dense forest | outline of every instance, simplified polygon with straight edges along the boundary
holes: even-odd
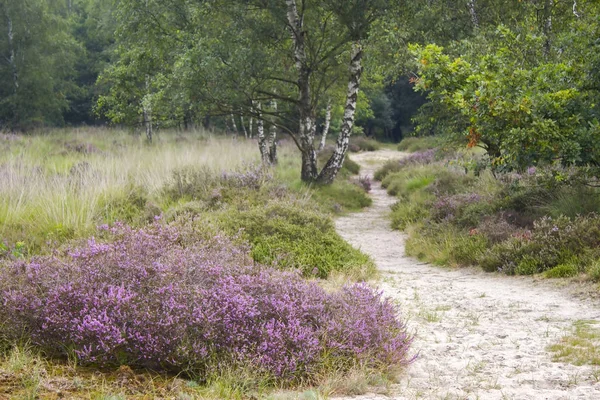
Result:
[[[313,150],[330,129],[344,137],[354,132],[394,142],[408,135],[444,135],[462,143],[484,147],[495,164],[512,168],[558,160],[571,164],[597,165],[600,103],[600,7],[596,1],[524,0],[417,0],[412,2],[379,0],[278,1],[103,0],[1,0],[2,33],[0,37],[0,127],[6,131],[30,130],[40,127],[117,124],[146,131],[149,140],[156,128],[188,128],[202,125],[240,134],[261,136],[262,156],[268,161],[276,132],[289,133],[304,156],[303,177],[307,180],[328,178],[317,174]]]

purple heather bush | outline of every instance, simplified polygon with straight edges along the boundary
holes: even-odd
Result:
[[[201,378],[220,370],[244,366],[282,381],[312,378],[328,365],[342,368],[358,363],[365,366],[402,365],[410,362],[409,349],[411,339],[398,316],[398,309],[378,292],[365,285],[349,286],[338,292],[329,293],[313,282],[304,281],[297,272],[284,272],[255,264],[248,255],[248,248],[222,236],[200,231],[193,224],[180,221],[170,224],[157,221],[140,230],[121,224],[100,227],[98,237],[49,256],[13,262],[0,268],[0,339],[10,342],[25,339],[51,356],[63,357],[74,354],[82,364],[107,365],[125,364],[193,374]]]

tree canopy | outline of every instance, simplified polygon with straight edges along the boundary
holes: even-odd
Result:
[[[522,168],[529,165],[558,162],[567,165],[598,165],[600,81],[600,6],[596,1],[518,0],[423,0],[405,1],[377,0],[205,0],[0,0],[0,128],[6,130],[29,130],[35,127],[109,123],[145,129],[150,141],[155,128],[188,128],[197,124],[258,138],[264,162],[276,162],[277,135],[288,135],[296,144],[302,156],[302,178],[307,181],[331,182],[344,159],[351,133],[396,141],[407,135],[442,135],[464,145],[484,147],[496,168]],[[333,156],[323,165],[316,165],[321,133],[327,125],[337,137]]]

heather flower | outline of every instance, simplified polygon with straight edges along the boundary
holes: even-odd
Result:
[[[242,364],[282,380],[311,378],[330,356],[343,367],[358,362],[369,365],[409,363],[408,349],[411,341],[394,305],[366,285],[351,285],[336,293],[328,293],[315,283],[305,282],[297,272],[286,272],[255,265],[249,256],[248,248],[220,235],[207,239],[192,224],[181,222],[169,225],[156,221],[148,227],[136,230],[121,223],[98,231],[99,238],[91,238],[83,245],[70,248],[61,254],[14,262],[5,268],[0,268],[0,317],[5,322],[0,328],[0,335],[10,340],[22,339],[23,335],[49,355],[64,356],[70,348],[83,364],[119,365],[124,364],[176,371],[188,370],[200,374]]]

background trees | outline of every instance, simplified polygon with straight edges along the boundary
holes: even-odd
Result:
[[[302,158],[302,176],[305,181],[331,182],[344,159],[349,135],[354,132],[393,142],[413,133],[445,135],[460,143],[485,146],[496,165],[511,168],[539,162],[596,163],[600,75],[598,5],[596,1],[516,0],[417,0],[409,2],[352,0],[210,1],[160,0],[0,0],[0,127],[8,130],[69,124],[115,123],[142,128],[150,141],[155,128],[185,128],[200,124],[258,138],[265,162],[275,161],[277,137],[286,134],[298,145]],[[329,106],[331,104],[330,136],[337,138],[333,155],[323,166],[317,165],[317,153]]]

